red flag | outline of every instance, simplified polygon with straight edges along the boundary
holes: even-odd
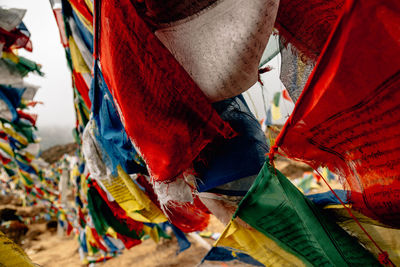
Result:
[[[68,39],[65,32],[65,26],[64,22],[61,8],[57,8],[52,10],[55,17],[59,31],[61,42],[64,48],[68,47]]]
[[[207,98],[193,81],[183,68],[157,38],[137,13],[136,9],[129,0],[114,1],[108,0],[102,0],[101,4],[98,24],[100,28],[96,33],[101,65],[105,80],[121,113],[121,117],[128,135],[132,139],[147,165],[152,178],[158,181],[171,180],[190,166],[191,162],[208,143],[218,134],[228,138],[236,135],[228,124],[223,121],[212,107]]]
[[[81,96],[84,101],[84,102],[89,109],[91,108],[91,102],[89,96],[89,88],[86,83],[81,73],[79,73],[74,70],[73,71],[73,79],[76,87]]]
[[[210,218],[210,213],[204,205],[197,196],[194,196],[194,199],[193,203],[186,203],[184,204],[175,202],[169,202],[165,210],[165,214],[168,218],[170,222],[184,232],[189,232],[200,231],[204,230],[207,226],[209,222]],[[145,189],[145,192],[153,202],[161,209],[161,206],[158,200],[158,197],[154,191],[153,187],[147,180],[143,175],[139,175],[137,179],[138,184]]]
[[[124,246],[128,249],[129,249],[137,245],[141,244],[142,241],[140,240],[131,238],[121,234],[117,233],[117,238],[123,242]]]
[[[365,214],[389,225],[400,227],[400,113],[400,18],[400,2],[396,0],[381,1],[377,0],[346,1],[344,13],[331,37],[294,110],[277,140],[277,144],[289,157],[303,160],[315,168],[321,165],[328,167],[345,179],[351,190],[351,198],[353,206]]]
[[[92,26],[93,24],[93,16],[90,10],[86,4],[84,0],[69,0],[70,4],[88,21]]]
[[[34,126],[36,126],[36,123],[38,115],[37,114],[33,114],[25,113],[24,111],[20,110],[17,111],[17,112],[20,118],[26,119],[27,120]]]
[[[279,7],[275,27],[279,30],[279,34],[284,42],[293,44],[304,60],[310,60],[315,61],[320,54],[342,10],[345,0],[332,0],[328,1],[324,0],[280,0]]]
[[[289,95],[288,91],[285,89],[283,89],[282,94],[284,99],[286,99],[288,101],[293,102]]]
[[[104,244],[102,242],[100,237],[95,228],[90,228],[91,232],[96,243],[96,244],[95,248],[96,247],[106,252],[109,250],[104,246]]]

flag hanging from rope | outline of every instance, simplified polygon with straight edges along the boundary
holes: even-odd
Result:
[[[229,138],[235,135],[231,127],[220,118],[205,96],[182,67],[165,47],[161,43],[137,13],[136,9],[130,1],[124,0],[118,2],[107,0],[101,0],[100,7],[97,36],[100,61],[104,78],[122,115],[121,119],[128,135],[133,141],[138,151],[146,162],[152,178],[158,181],[171,180],[188,168],[193,160],[200,152],[214,137],[219,135]]]
[[[240,204],[233,218],[217,242],[217,246],[228,246],[246,252],[255,259],[268,266],[379,266],[379,262],[353,238],[331,220],[323,216],[313,203],[309,200],[284,176],[270,165],[266,163],[249,191]]]
[[[344,13],[331,37],[294,110],[277,140],[276,144],[287,156],[307,162],[314,168],[326,166],[345,180],[351,191],[350,199],[356,209],[371,217],[391,226],[400,227],[400,148],[399,143],[400,119],[400,21],[399,17],[400,1],[346,1]]]

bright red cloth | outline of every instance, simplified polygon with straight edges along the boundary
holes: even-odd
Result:
[[[109,0],[102,0],[99,24],[100,28],[98,49],[104,78],[122,114],[122,120],[128,135],[132,139],[147,165],[152,178],[158,181],[172,180],[186,169],[203,148],[217,135],[221,135],[227,138],[234,136],[234,131],[218,115],[202,92],[182,67],[150,30],[146,24],[138,15],[130,0],[115,1]]]
[[[321,52],[323,47],[327,40],[342,10],[345,0],[280,0],[279,7],[275,27],[279,30],[279,34],[285,43],[292,43],[297,49],[299,53],[303,56],[302,59],[316,61]]]
[[[97,232],[96,229],[92,228],[90,228],[91,231],[94,239],[96,243],[95,245],[97,246],[94,246],[106,252],[109,250],[105,247],[100,239],[100,237]]]
[[[292,114],[277,140],[277,144],[289,157],[303,160],[315,168],[321,165],[326,166],[346,180],[351,190],[351,200],[356,208],[365,214],[395,227],[400,227],[400,104],[400,17],[400,1],[396,0],[381,1],[377,0],[348,1],[344,7],[345,12],[314,70]]]
[[[177,227],[182,231],[188,233],[196,231],[203,231],[208,225],[210,217],[210,213],[203,203],[200,200],[197,196],[194,196],[193,204],[187,202],[183,204],[179,202],[169,201],[166,205],[165,209],[165,213],[171,223]]]
[[[25,113],[24,111],[20,110],[17,111],[17,112],[20,118],[26,119],[27,120],[34,126],[36,126],[36,123],[38,116],[37,114],[33,114]]]
[[[210,217],[210,213],[201,201],[200,201],[196,195],[194,198],[193,204],[187,202],[183,207],[182,203],[178,203],[168,202],[168,205],[166,209],[166,215],[171,223],[177,227],[184,232],[188,232],[201,231],[205,229],[208,225]],[[136,181],[137,181],[140,186],[144,188],[146,193],[152,201],[154,203],[161,209],[160,202],[159,204],[158,198],[153,189],[153,187],[147,180],[144,176],[139,175]]]
[[[73,70],[73,79],[76,87],[81,96],[84,101],[85,104],[88,108],[89,110],[91,107],[91,102],[89,96],[89,88],[86,83],[84,79],[81,74]]]
[[[30,36],[27,34],[23,32],[18,29],[15,29],[9,32],[0,27],[0,42],[4,43],[3,51],[8,51],[14,49],[25,48],[27,51],[32,52],[32,44],[30,40]]]
[[[69,0],[70,4],[84,17],[93,27],[93,16],[90,10],[86,4],[85,0]]]
[[[123,242],[124,246],[128,249],[129,249],[137,245],[141,244],[142,241],[140,240],[131,238],[121,234],[117,233],[117,238]]]

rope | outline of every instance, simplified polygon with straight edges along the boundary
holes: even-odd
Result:
[[[382,265],[395,267],[394,263],[390,260],[389,256],[387,251],[385,251],[381,248],[367,231],[361,224],[357,218],[355,217],[350,208],[345,205],[344,203],[336,193],[331,187],[324,177],[322,176],[318,170],[315,170],[317,174],[324,182],[328,187],[333,194],[339,201],[341,204],[346,210],[351,217],[365,234],[368,238],[380,252],[378,255],[378,259],[379,261]],[[273,145],[275,146],[271,147],[269,155],[270,163],[276,171],[276,169],[274,163],[274,154],[276,153],[282,156],[284,156],[283,154],[278,151],[278,145]]]
[[[321,174],[318,170],[315,170],[315,171],[328,187],[330,190],[339,201],[343,207],[347,210],[348,213],[360,228],[380,252],[378,256],[378,260],[379,260],[381,264],[386,265],[395,266],[391,260],[390,259],[387,252],[383,250],[380,247],[372,237],[367,231],[361,224],[357,218],[354,215],[349,207],[344,204],[344,203],[336,193],[331,187],[324,177]]]

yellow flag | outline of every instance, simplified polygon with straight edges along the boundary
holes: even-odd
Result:
[[[112,227],[108,227],[106,233],[110,235],[112,237],[116,239],[118,239],[117,233],[115,231]]]
[[[14,157],[14,153],[13,153],[12,149],[9,144],[1,142],[0,143],[0,149],[2,150],[9,155],[9,156]]]
[[[93,7],[93,2],[90,0],[85,0],[85,2],[87,6],[93,15],[94,12]]]
[[[72,36],[70,36],[69,39],[69,44],[71,55],[72,63],[75,71],[81,73],[90,73],[90,70],[86,64],[79,49]]]
[[[89,256],[93,256],[94,254],[92,247],[92,244],[96,244],[96,240],[94,238],[91,230],[89,226],[86,226],[85,230],[86,236],[86,241],[87,245],[88,253]]]
[[[271,106],[271,110],[272,118],[273,120],[277,120],[281,119],[281,114],[279,106],[275,106],[273,103]]]
[[[144,222],[155,223],[159,223],[167,221],[167,219],[160,209],[153,203],[145,193],[141,190],[123,170],[119,165],[117,169],[119,176],[108,180],[102,180],[103,185],[105,186],[107,190],[114,198],[119,205],[126,211],[128,216],[137,221]]]
[[[23,250],[23,249],[16,244],[5,236],[1,231],[0,233],[0,266],[25,266],[29,267],[30,266],[35,266],[30,259]]]
[[[229,223],[219,239],[216,242],[215,246],[224,246],[233,248],[248,254],[266,266],[274,266],[278,267],[283,266],[305,266],[303,262],[295,256],[285,251],[273,240],[264,235],[244,222],[242,220],[239,224],[237,217]]]
[[[12,129],[7,127],[2,123],[0,123],[0,129],[1,129],[9,135],[15,139],[19,142],[24,145],[28,145],[28,142],[26,138],[20,135],[15,131]]]
[[[2,58],[8,59],[15,63],[16,64],[20,63],[19,62],[19,57],[15,54],[11,52],[7,52],[3,51],[2,54]]]
[[[158,231],[156,227],[152,227],[145,225],[143,227],[144,232],[152,238],[152,240],[156,243],[158,243],[160,239],[159,236]]]

